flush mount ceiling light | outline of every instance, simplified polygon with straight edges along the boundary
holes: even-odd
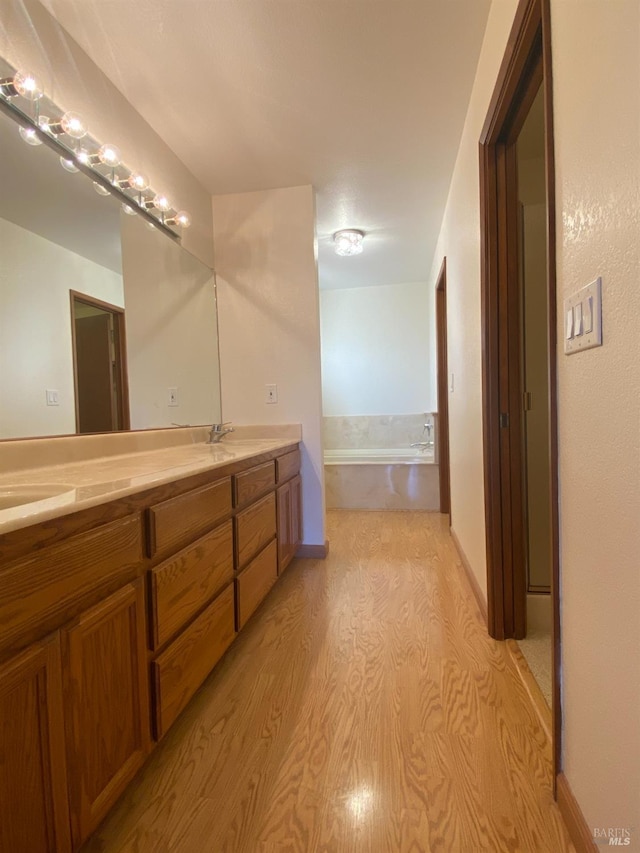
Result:
[[[362,253],[363,247],[364,232],[353,229],[345,229],[337,232],[333,235],[334,245],[336,254],[343,256],[350,256]]]

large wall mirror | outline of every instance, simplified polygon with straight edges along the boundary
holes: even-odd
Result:
[[[0,111],[0,422],[0,440],[88,432],[203,424],[221,421],[217,320],[213,271],[140,216],[126,214],[116,197],[98,195],[90,178],[81,172],[70,173],[63,168],[59,155],[46,145],[30,146],[21,137],[18,126],[10,116]]]

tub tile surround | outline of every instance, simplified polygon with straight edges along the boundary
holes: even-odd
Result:
[[[181,478],[209,470],[268,451],[278,450],[301,441],[301,426],[297,424],[257,427],[237,427],[218,444],[207,444],[209,427],[181,428],[83,436],[73,436],[0,442],[0,493],[14,487],[61,484],[68,488],[55,496],[0,510],[0,532],[4,533],[94,506]]]
[[[412,443],[427,440],[427,433],[423,425],[428,422],[436,424],[437,414],[423,413],[403,415],[347,416],[331,416],[323,418],[324,445],[325,449],[337,449],[394,448],[409,447]],[[435,424],[431,431],[431,440],[434,440]]]

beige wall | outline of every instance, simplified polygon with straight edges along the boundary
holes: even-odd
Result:
[[[85,118],[91,134],[102,141],[117,145],[122,151],[124,162],[146,174],[154,188],[165,192],[179,209],[187,209],[192,217],[192,227],[184,233],[183,245],[210,266],[213,264],[212,227],[210,194],[202,187],[184,165],[89,58],[67,34],[37,0],[0,0],[0,54],[15,67],[30,70],[42,81],[46,93],[62,108],[77,111]]]
[[[322,416],[318,285],[315,255],[315,206],[313,189],[309,186],[261,192],[214,196],[213,205],[222,385],[222,410],[224,419],[243,424],[303,423],[303,507],[305,544],[324,544],[324,472],[322,456]],[[278,384],[278,404],[265,403],[265,384]]]
[[[559,406],[564,770],[590,827],[634,827],[633,850],[640,850],[640,366],[637,330],[640,307],[639,211],[638,186],[640,171],[639,5],[636,0],[551,0],[557,161],[558,283],[560,300],[598,275],[603,275],[604,347],[568,357],[559,352]],[[482,469],[480,275],[478,141],[516,7],[515,0],[493,1],[432,273],[434,285],[443,255],[448,256],[449,366],[455,375],[455,390],[450,396],[453,525],[484,591],[486,583]]]
[[[636,0],[552,0],[558,225],[558,302],[601,274],[603,282],[603,347],[568,357],[559,354],[559,414],[564,723],[564,770],[591,827],[634,826],[633,850],[640,851],[640,347],[637,340],[640,311],[640,6]],[[563,318],[557,319],[560,338]]]
[[[76,429],[71,320],[70,288],[115,305],[123,305],[123,287],[122,276],[8,221],[0,219],[0,422],[0,439],[74,433]],[[46,389],[59,391],[59,406],[46,406]]]
[[[431,356],[432,326],[430,290],[425,282],[323,290],[320,295],[322,352],[323,406],[324,416],[402,414],[433,411],[435,400],[435,361]]]
[[[454,390],[449,394],[452,524],[482,590],[486,593],[486,569],[483,465],[482,456],[482,399],[480,303],[480,251],[478,143],[516,7],[516,0],[493,0],[471,97],[432,270],[431,281],[434,287],[443,256],[447,257],[448,365],[453,376]]]

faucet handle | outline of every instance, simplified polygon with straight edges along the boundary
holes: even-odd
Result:
[[[213,432],[220,432],[228,425],[233,422],[229,421],[228,422],[220,423],[214,423],[211,428]]]

